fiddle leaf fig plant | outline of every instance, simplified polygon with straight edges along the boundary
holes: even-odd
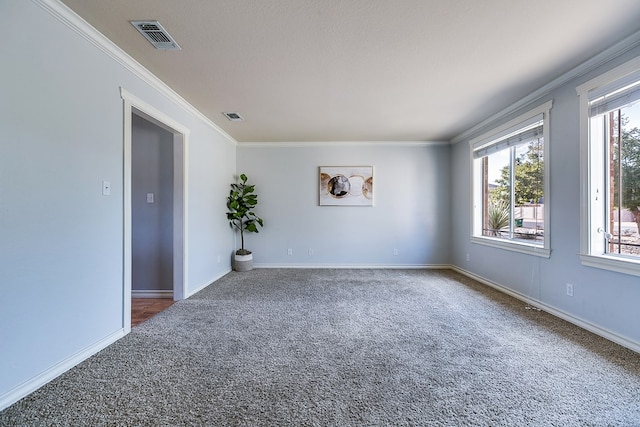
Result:
[[[236,255],[248,255],[252,252],[244,248],[244,231],[259,233],[258,226],[263,227],[263,219],[257,216],[253,210],[258,202],[258,196],[254,194],[255,186],[247,184],[248,177],[244,173],[240,175],[240,182],[232,183],[230,192],[227,198],[227,205],[228,211],[226,215],[232,228],[239,230],[241,238],[241,248],[236,251]]]

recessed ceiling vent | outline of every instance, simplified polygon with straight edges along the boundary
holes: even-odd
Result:
[[[133,26],[157,49],[164,50],[181,50],[180,46],[175,41],[171,36],[162,26],[158,21],[130,21]]]
[[[244,119],[239,113],[235,112],[223,112],[224,115],[231,121],[244,121]]]

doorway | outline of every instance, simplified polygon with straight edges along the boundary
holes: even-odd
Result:
[[[132,322],[132,299],[144,298],[148,300],[136,305],[137,309],[144,306],[148,315],[153,315],[161,307],[167,307],[174,301],[183,299],[185,295],[186,229],[185,212],[186,200],[185,165],[188,130],[168,117],[121,88],[121,95],[124,101],[124,257],[123,327],[126,333],[130,331]]]
[[[174,256],[173,234],[174,162],[173,134],[145,118],[132,111],[131,144],[131,202],[132,298],[132,326],[136,325],[166,308],[174,298],[173,260]]]
[[[132,114],[131,169],[132,274],[132,298],[173,298],[174,289],[173,266],[173,204],[174,190],[173,185],[174,177],[173,134],[139,115],[134,110]]]

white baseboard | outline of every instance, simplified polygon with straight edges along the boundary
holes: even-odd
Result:
[[[185,296],[185,299],[197,293],[213,283],[232,271],[230,268],[229,269],[216,276],[203,284],[202,284],[193,290],[188,292]]]
[[[254,268],[280,268],[303,269],[448,269],[452,267],[448,264],[341,264],[303,263],[281,264],[259,263],[254,263]]]
[[[595,324],[566,312],[557,308],[508,288],[502,285],[492,281],[456,266],[452,265],[451,269],[484,284],[542,310],[575,325],[620,345],[640,354],[640,343],[635,341]]]
[[[125,335],[124,328],[113,333],[64,360],[54,365],[50,368],[14,388],[0,397],[0,410],[2,410],[30,394],[49,382],[93,355],[99,351],[107,347]]]
[[[640,353],[640,343],[634,341],[580,318],[520,293],[468,271],[454,265],[342,265],[308,264],[285,264],[281,265],[269,264],[255,265],[256,268],[353,268],[372,269],[376,268],[387,269],[451,269],[497,290],[545,311],[553,315],[638,353]],[[0,397],[0,411],[28,395],[52,380],[116,341],[126,335],[125,330],[121,329],[93,344],[55,365],[38,375],[14,388]],[[184,297],[190,297],[232,271],[228,270],[195,289]]]
[[[173,290],[132,290],[131,293],[132,298],[173,298],[174,292]]]

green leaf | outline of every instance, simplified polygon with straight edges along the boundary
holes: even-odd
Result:
[[[230,183],[231,189],[227,201],[227,209],[228,207],[227,217],[231,226],[237,229],[242,233],[243,231],[254,232],[258,233],[258,225],[263,226],[263,220],[256,215],[252,210],[257,205],[258,201],[257,195],[252,193],[255,191],[255,185],[246,185],[248,178],[244,173],[239,176],[241,183]]]

